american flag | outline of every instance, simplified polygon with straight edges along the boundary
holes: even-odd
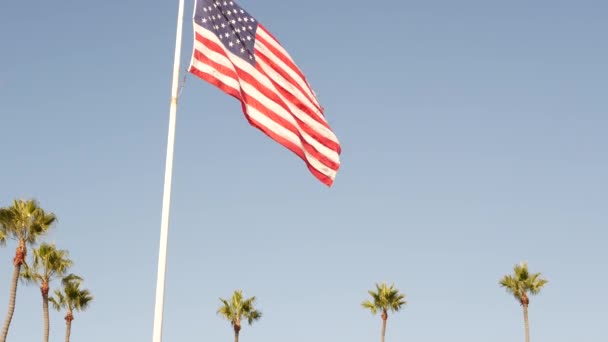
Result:
[[[189,72],[207,81],[241,101],[243,111],[250,124],[302,158],[313,175],[328,186],[332,185],[340,165],[340,144],[324,117],[322,108],[303,74],[285,50],[273,36],[246,11],[233,1],[207,0],[196,0],[194,16],[194,47]]]

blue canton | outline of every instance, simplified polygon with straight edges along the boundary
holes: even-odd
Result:
[[[257,21],[252,16],[233,1],[213,0],[197,0],[194,16],[194,21],[199,25],[214,33],[219,39],[227,50],[253,65],[255,64],[254,46],[256,33],[258,25]]]

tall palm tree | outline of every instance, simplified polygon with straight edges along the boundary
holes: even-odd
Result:
[[[370,290],[368,292],[372,298],[372,301],[366,300],[361,303],[362,307],[370,310],[373,315],[380,311],[381,313],[382,325],[381,342],[384,342],[388,315],[388,311],[395,312],[400,311],[403,306],[406,305],[405,295],[401,293],[393,285],[389,286],[385,283],[380,284],[376,284],[376,292]]]
[[[49,296],[49,284],[55,277],[63,277],[73,263],[68,257],[68,250],[59,250],[52,244],[43,243],[38,248],[33,250],[33,260],[32,265],[24,264],[24,269],[21,274],[22,278],[27,282],[37,284],[40,288],[42,297],[44,329],[43,330],[43,341],[48,342],[49,334],[49,312],[48,308]]]
[[[14,238],[18,243],[13,261],[14,269],[10,287],[8,309],[7,313],[0,337],[0,342],[5,342],[13,315],[15,307],[16,294],[18,281],[20,274],[22,265],[25,261],[27,253],[27,245],[34,245],[39,237],[47,232],[56,219],[55,215],[51,213],[47,213],[41,208],[35,200],[15,200],[11,207],[0,208],[0,222],[4,229],[6,237]]]
[[[217,313],[230,322],[234,330],[234,341],[238,342],[239,338],[239,333],[242,327],[241,323],[243,319],[246,319],[249,325],[251,325],[262,317],[262,312],[255,309],[254,304],[255,306],[256,297],[254,296],[247,299],[244,299],[242,290],[236,290],[228,301],[227,299],[220,298],[222,305],[218,308]]]
[[[524,262],[514,266],[514,275],[505,275],[499,282],[500,286],[506,289],[506,291],[514,296],[517,301],[521,304],[523,308],[525,328],[525,334],[526,342],[530,342],[528,312],[528,308],[530,300],[528,294],[535,295],[539,294],[541,290],[549,281],[541,278],[541,273],[535,273],[533,274],[528,271],[528,265]]]
[[[65,342],[69,342],[71,331],[71,324],[74,319],[73,314],[75,310],[80,312],[86,310],[93,299],[93,297],[88,289],[81,289],[80,286],[82,282],[82,278],[73,274],[71,274],[62,279],[62,290],[55,290],[55,295],[48,300],[53,304],[53,307],[59,312],[62,308],[66,310],[66,314],[64,318],[66,322],[66,327]]]

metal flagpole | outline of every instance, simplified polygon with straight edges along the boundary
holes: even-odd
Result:
[[[162,338],[163,311],[167,252],[170,208],[173,161],[176,123],[177,104],[180,62],[183,24],[184,0],[179,0],[176,40],[171,94],[169,124],[164,185],[161,220],[160,241],[158,263],[156,295],[154,318],[153,342],[161,342]]]

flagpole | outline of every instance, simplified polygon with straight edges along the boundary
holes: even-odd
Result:
[[[155,307],[154,316],[153,342],[161,342],[162,336],[163,312],[167,253],[171,191],[172,174],[176,123],[178,92],[180,62],[183,24],[184,0],[179,0],[176,38],[171,95],[169,121],[164,184],[161,219],[160,242],[158,260],[158,264]]]

